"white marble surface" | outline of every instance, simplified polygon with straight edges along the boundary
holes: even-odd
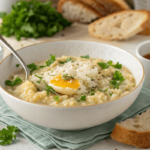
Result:
[[[132,53],[133,54],[135,54],[135,50],[138,44],[142,42],[142,41],[149,40],[150,38],[150,36],[144,36],[138,35],[130,39],[125,41],[115,42],[116,41],[110,42],[106,41],[102,41],[98,39],[93,38],[88,35],[87,29],[87,25],[85,25],[73,24],[72,27],[68,28],[61,32],[56,34],[56,35],[51,38],[42,38],[37,40],[31,39],[23,39],[23,40],[19,42],[14,39],[13,37],[9,38],[5,38],[14,48],[16,50],[21,48],[22,47],[23,47],[37,43],[48,41],[59,40],[67,40],[65,39],[74,40],[84,40],[100,42],[105,43],[119,47]],[[132,146],[127,145],[120,143],[117,142],[109,138],[99,143],[98,143],[91,147],[86,150],[139,150],[139,149]],[[0,150],[39,150],[37,147],[28,141],[20,135],[18,135],[17,138],[17,140],[10,145],[8,146],[0,146]],[[4,48],[4,53],[3,57],[6,57],[9,53],[9,51]],[[0,124],[0,129],[1,129],[5,126],[1,125]],[[57,149],[52,149],[55,150]]]

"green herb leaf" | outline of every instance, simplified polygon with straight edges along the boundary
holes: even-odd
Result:
[[[112,94],[114,93],[110,93],[110,96],[114,95]]]
[[[79,56],[82,58],[89,59],[90,58],[89,55],[84,55],[86,56]]]
[[[21,64],[16,64],[16,67],[19,67],[20,65]]]
[[[37,65],[36,65],[33,63],[26,66],[30,69],[30,74],[32,74],[32,72],[38,69]]]
[[[63,64],[68,62],[72,60],[71,58],[67,58],[66,61],[59,61],[60,64]]]
[[[14,81],[8,80],[5,81],[5,84],[9,86],[13,86],[21,83],[22,81],[18,76]]]
[[[44,78],[37,75],[33,75],[40,79],[41,79]]]
[[[32,38],[38,38],[42,37],[47,36],[49,37],[62,30],[66,27],[71,25],[71,22],[67,21],[59,12],[58,13],[54,7],[52,7],[52,2],[41,2],[37,0],[26,1],[25,0],[21,1],[16,2],[16,4],[12,6],[12,10],[10,14],[7,15],[5,14],[0,15],[3,17],[3,22],[0,28],[1,35],[3,35],[9,37],[13,34],[18,41],[19,39],[20,41],[21,37]]]
[[[7,126],[7,130],[6,128],[4,128],[1,130],[0,131],[0,145],[5,146],[6,145],[10,145],[13,139],[16,139],[16,134],[19,130],[17,127],[13,126]]]
[[[119,71],[115,71],[115,73],[113,75],[113,80],[109,83],[113,85],[113,88],[115,88],[119,89],[119,86],[121,83],[122,82],[125,80],[121,73]]]
[[[106,69],[110,66],[106,63],[102,62],[98,62],[98,64],[102,69]]]
[[[78,101],[77,99],[78,102],[82,101],[86,101],[86,95],[82,95]]]
[[[55,101],[59,101],[59,96],[55,96],[54,99]]]
[[[114,61],[109,60],[111,61],[108,61],[108,64],[111,66],[113,62]]]
[[[119,81],[122,82],[125,80],[121,73],[120,72],[116,70],[114,74],[113,75],[113,80]]]
[[[50,53],[50,57],[48,61],[46,61],[46,65],[49,66],[53,63],[55,62],[55,55],[51,55]]]
[[[62,79],[66,80],[64,81],[70,80],[75,78],[72,76],[68,76],[68,74],[66,74],[62,76]]]
[[[91,95],[95,95],[95,93],[91,93]]]
[[[43,81],[46,86],[45,92],[46,91],[47,91],[47,95],[49,95],[49,92],[56,94],[58,96],[60,95],[50,86],[49,86],[44,82],[46,81]]]
[[[104,92],[108,91],[108,89],[105,89]]]
[[[116,65],[111,65],[115,68],[120,69],[122,68],[122,64],[118,64],[120,63],[118,61]]]
[[[5,12],[0,12],[0,18],[2,18],[8,14]]]
[[[119,89],[120,82],[115,80],[113,80],[109,83],[112,84],[113,88],[115,89],[115,88]]]
[[[102,92],[102,90],[98,90],[101,92]]]

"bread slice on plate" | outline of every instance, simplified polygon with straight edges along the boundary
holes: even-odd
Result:
[[[101,17],[103,16],[99,13],[93,8],[89,5],[85,4],[87,3],[82,2],[79,0],[60,0],[58,4],[57,11],[58,9],[58,12],[62,13],[63,17],[64,17],[70,21],[77,22],[85,23],[89,23],[94,20],[100,17]]]
[[[99,19],[95,21],[89,25],[89,31],[90,35],[95,36],[93,37],[99,38],[103,40],[124,40],[129,38],[135,35],[140,32],[146,27],[149,22],[149,14],[147,11],[141,10],[136,10],[138,11],[132,10],[126,10],[124,11],[118,12]]]
[[[96,0],[99,4],[103,5],[104,8],[110,13],[118,12],[118,11],[130,9],[129,5],[123,0]]]
[[[135,146],[141,148],[150,148],[150,109],[140,115],[138,115],[135,117],[131,119],[128,119],[116,125],[111,135],[111,138],[119,142]]]
[[[105,16],[109,14],[109,12],[102,6],[104,5],[102,5],[95,0],[79,0],[89,5],[95,9],[97,11],[103,16]]]

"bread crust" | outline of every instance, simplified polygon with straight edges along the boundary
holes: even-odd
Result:
[[[95,0],[79,0],[89,5],[99,12],[101,15],[101,16],[105,16],[109,14],[109,12],[99,3]]]
[[[68,1],[73,3],[74,4],[78,4],[82,6],[83,6],[83,8],[87,9],[94,13],[95,14],[99,17],[102,17],[102,15],[97,11],[93,8],[85,3],[79,0],[60,0],[58,3],[57,10],[58,12],[63,13],[62,7],[65,2],[69,2]]]
[[[150,34],[150,11],[146,11],[149,13],[149,22],[142,32],[139,33],[139,35],[145,35],[149,36]]]
[[[105,21],[105,18],[112,17],[113,17],[119,14],[123,13],[130,12],[132,13],[137,12],[145,14],[146,18],[145,17],[145,21],[143,21],[143,22],[137,29],[134,33],[132,33],[131,37],[137,34],[143,30],[144,28],[148,26],[149,22],[149,13],[147,11],[143,10],[135,10],[137,11],[133,10],[122,10],[124,11],[117,12],[104,17],[97,20],[90,24],[88,30],[90,35],[99,39],[111,41],[112,40],[124,40],[128,38],[129,37],[121,39],[118,37],[117,39],[117,37],[114,39],[112,39],[108,37],[109,38],[105,37],[101,37],[98,35],[94,33],[95,29],[94,26],[95,28],[95,24],[97,24],[101,19],[101,21]]]
[[[110,135],[113,140],[126,144],[135,146],[141,148],[150,148],[150,131],[142,132],[138,132],[133,130],[129,130],[122,127],[121,125],[117,124],[116,125],[111,134],[112,135]]]
[[[122,0],[95,0],[102,5],[109,13],[112,13],[117,12],[123,10],[129,9],[131,8],[127,5],[129,4],[127,4]]]

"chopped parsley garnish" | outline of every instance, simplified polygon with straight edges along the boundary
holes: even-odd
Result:
[[[40,79],[41,79],[43,78],[37,75],[33,75],[39,78]]]
[[[118,64],[120,63],[118,61],[116,65],[111,65],[115,68],[120,69],[122,68],[122,64]]]
[[[113,62],[114,61],[109,60],[111,61],[108,61],[108,64],[111,66]]]
[[[21,64],[16,64],[16,67],[19,67],[20,65]]]
[[[37,65],[36,65],[33,63],[26,66],[30,69],[30,74],[32,74],[32,72],[38,69]]]
[[[62,80],[63,79],[66,81],[71,79],[75,79],[74,78],[73,76],[68,76],[68,74],[66,74],[62,76]]]
[[[47,65],[43,66],[39,66],[39,68],[43,68],[47,66]]]
[[[115,88],[119,89],[119,86],[121,83],[122,82],[125,80],[121,73],[119,71],[115,71],[115,73],[113,75],[113,80],[109,83],[112,84],[113,88]]]
[[[40,79],[41,80],[36,82],[38,83],[41,83],[42,77],[41,77],[37,75],[33,75]]]
[[[45,82],[46,81],[43,81],[46,86],[45,92],[46,90],[48,96],[49,94],[49,92],[56,94],[58,97],[59,95],[52,87],[47,85]]]
[[[91,78],[91,81],[95,81],[95,79]]]
[[[6,145],[10,145],[11,144],[13,139],[16,139],[16,135],[19,130],[17,127],[13,126],[7,126],[7,128],[2,128],[4,129],[0,130],[0,145],[5,146]]]
[[[121,73],[120,72],[116,70],[114,74],[113,75],[113,80],[119,81],[122,82],[125,80]]]
[[[82,95],[78,101],[77,99],[78,102],[82,101],[86,101],[86,95]]]
[[[118,61],[117,64],[113,65],[113,61],[110,60],[110,61],[107,62],[109,63],[99,62],[98,65],[101,66],[102,69],[106,69],[110,66],[111,66],[117,69],[121,69],[122,68],[122,64],[118,64],[120,63]]]
[[[59,96],[55,96],[54,99],[55,101],[59,101]]]
[[[13,86],[21,83],[22,81],[18,76],[14,81],[8,80],[5,81],[5,84],[9,86]]]
[[[89,55],[84,55],[86,56],[79,56],[82,58],[89,59],[90,58]]]
[[[105,89],[104,92],[108,91],[108,89]]]
[[[98,90],[101,92],[105,92],[109,90],[107,89],[103,90]]]
[[[95,95],[95,93],[91,93],[91,95]]]
[[[106,69],[110,66],[106,63],[102,62],[98,62],[98,64],[102,69]]]
[[[63,64],[68,62],[72,60],[71,58],[67,58],[66,61],[59,61],[60,64]]]
[[[56,59],[55,60],[55,55],[51,55],[50,53],[50,57],[49,60],[45,62],[47,66],[49,66],[53,63],[54,63]]]
[[[114,93],[110,93],[110,96],[114,95],[112,94]]]

